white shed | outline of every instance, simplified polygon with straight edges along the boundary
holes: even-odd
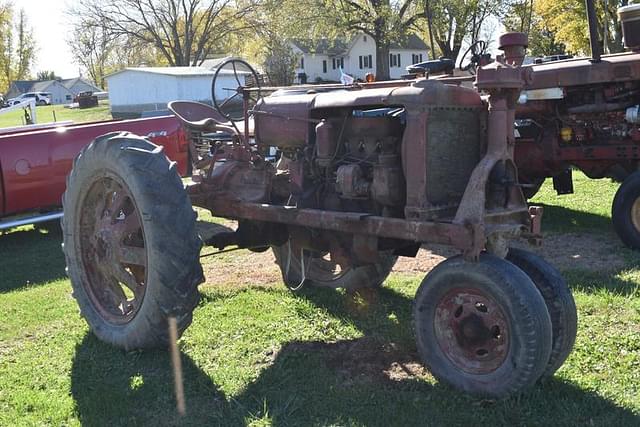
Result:
[[[141,67],[139,68],[127,68],[112,74],[106,77],[112,114],[113,118],[130,118],[139,117],[144,112],[149,111],[166,110],[168,102],[175,100],[189,100],[212,104],[211,94],[212,82],[215,72],[201,67]],[[220,77],[221,81],[220,87],[236,88],[237,84],[233,75],[223,70]],[[215,95],[221,99],[226,98],[229,94],[221,93]]]

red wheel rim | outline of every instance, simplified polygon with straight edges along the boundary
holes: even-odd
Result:
[[[146,291],[147,273],[147,256],[144,233],[140,213],[128,188],[120,179],[110,174],[106,174],[93,182],[88,191],[81,206],[79,235],[81,258],[86,276],[86,281],[83,285],[95,309],[105,321],[115,324],[124,324],[130,322],[139,311]]]
[[[487,374],[494,371],[505,362],[509,349],[509,331],[507,319],[501,308],[492,298],[475,288],[455,288],[442,297],[436,306],[435,317],[435,334],[440,348],[450,361],[463,371],[473,374]]]

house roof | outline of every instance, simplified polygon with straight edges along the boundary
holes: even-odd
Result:
[[[415,34],[410,34],[398,42],[390,44],[390,49],[401,50],[428,50],[428,47],[424,41]]]
[[[18,91],[24,93],[29,92],[31,87],[32,87],[34,82],[32,81],[13,81],[12,83]]]
[[[216,71],[201,67],[130,67],[118,71],[106,76],[106,79],[125,72],[137,72],[173,76],[213,76]],[[221,69],[221,74],[233,74],[232,70]],[[248,71],[238,71],[238,74],[248,74]]]
[[[101,90],[91,83],[80,77],[76,78],[59,80],[54,80],[38,81],[34,80],[30,81],[15,81],[11,83],[15,86],[18,91],[22,93],[31,92],[46,92],[48,88],[52,85],[57,83],[69,90],[79,81],[91,86],[97,91]]]

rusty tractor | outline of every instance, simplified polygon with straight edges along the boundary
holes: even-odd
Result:
[[[145,139],[126,133],[103,135],[88,146],[76,157],[64,198],[64,250],[75,298],[93,333],[103,341],[125,349],[160,347],[168,345],[167,320],[175,316],[180,334],[188,327],[198,300],[197,286],[204,280],[200,260],[202,243],[222,251],[240,247],[255,251],[272,250],[286,285],[295,291],[304,286],[356,289],[381,286],[399,256],[415,256],[421,245],[437,244],[453,246],[460,254],[442,262],[427,274],[416,293],[414,311],[417,348],[423,362],[438,379],[468,393],[499,397],[516,394],[554,373],[569,355],[576,335],[576,310],[570,291],[560,274],[542,258],[510,244],[517,238],[538,238],[540,211],[527,207],[513,159],[515,107],[523,86],[533,79],[531,72],[500,60],[477,70],[474,89],[461,86],[458,78],[282,88],[261,87],[259,75],[243,61],[231,60],[218,69],[212,83],[213,108],[196,102],[176,101],[169,106],[192,135],[190,147],[195,176],[186,187],[160,148]],[[236,231],[217,234],[203,242],[197,233],[194,205],[238,222]],[[220,77],[232,75],[238,88],[230,90]]]
[[[537,78],[526,85],[516,109],[517,131],[515,158],[522,181],[530,185],[525,190],[526,197],[533,197],[546,177],[553,177],[554,187],[559,194],[573,193],[572,168],[578,168],[591,178],[610,177],[622,183],[617,192],[612,205],[612,219],[615,231],[624,243],[631,248],[640,249],[640,174],[639,170],[640,113],[640,5],[631,5],[620,8],[618,12],[623,31],[625,46],[629,52],[603,55],[598,37],[593,0],[585,0],[589,22],[592,57],[530,65]],[[514,60],[522,64],[523,55],[515,55]],[[508,45],[512,42],[507,38],[501,41],[501,45]]]

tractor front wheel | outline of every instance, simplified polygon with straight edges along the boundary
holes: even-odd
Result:
[[[471,393],[499,398],[518,393],[531,386],[541,377],[549,360],[552,342],[552,332],[551,321],[543,298],[529,277],[512,263],[488,254],[481,254],[479,262],[469,262],[460,257],[451,258],[439,264],[424,279],[416,294],[414,309],[414,318],[418,351],[424,363],[436,378],[460,390]]]
[[[126,350],[166,346],[169,340],[168,317],[176,317],[179,335],[191,324],[192,312],[199,300],[197,285],[204,280],[199,260],[201,242],[195,230],[195,214],[175,167],[157,146],[144,139],[124,133],[101,136],[81,151],[67,180],[67,188],[63,198],[64,214],[62,223],[65,255],[74,296],[93,333],[101,340]]]

